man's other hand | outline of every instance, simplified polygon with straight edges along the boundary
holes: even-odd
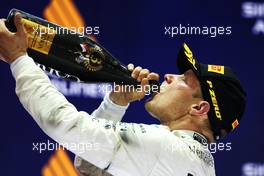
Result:
[[[141,89],[133,89],[133,91],[130,90],[132,89],[122,89],[126,86],[124,85],[120,87],[124,87],[120,89],[122,90],[117,91],[113,90],[110,95],[110,99],[115,103],[119,105],[123,105],[124,106],[131,102],[142,99],[150,91],[149,80],[154,80],[158,81],[159,80],[159,76],[157,73],[151,72],[147,69],[143,69],[143,68],[138,66],[138,67],[135,68],[133,64],[129,64],[128,67],[128,69],[132,72],[131,75],[134,78],[139,82],[141,82],[140,87],[141,85]]]

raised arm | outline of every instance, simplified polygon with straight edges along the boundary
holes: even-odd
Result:
[[[66,99],[50,82],[48,78],[41,69],[36,66],[32,58],[28,57],[26,52],[27,46],[27,38],[19,15],[15,15],[15,24],[17,29],[17,33],[12,33],[5,27],[4,20],[0,20],[0,50],[1,60],[11,64],[12,73],[16,81],[16,92],[20,101],[24,107],[31,115],[36,122],[45,133],[59,143],[77,155],[101,168],[107,168],[115,155],[119,150],[121,146],[126,140],[135,141],[139,140],[138,136],[136,132],[141,130],[141,126],[135,126],[127,124],[116,124],[112,121],[103,119],[98,119],[91,116],[85,112],[80,112],[70,103]],[[112,101],[121,105],[126,105],[130,102],[144,97],[145,92],[140,92],[138,93],[129,93],[119,94],[120,96],[116,99]],[[141,83],[142,87],[148,85],[148,79],[151,79],[151,75],[148,70],[137,67],[133,72]],[[88,146],[88,148],[83,148],[83,146]],[[141,140],[143,141],[144,135]]]
[[[22,56],[11,64],[12,73],[16,81],[16,92],[20,101],[24,107],[30,114],[44,132],[49,136],[59,143],[63,145],[74,153],[102,168],[106,167],[114,154],[115,148],[119,146],[120,140],[118,133],[111,127],[114,125],[112,121],[101,119],[96,119],[84,112],[79,112],[73,105],[69,103],[63,95],[59,92],[56,89],[50,82],[48,78],[41,69],[37,67],[31,58],[27,56]],[[73,149],[71,146],[79,146],[80,148]],[[90,146],[86,149],[84,149],[80,146]]]
[[[124,106],[120,105],[115,103],[111,100],[113,96],[110,92],[105,95],[105,96],[99,107],[95,110],[93,112],[91,115],[94,117],[99,118],[110,120],[114,122],[115,123],[122,120],[123,117],[129,105],[130,104],[128,104]]]
[[[107,93],[100,105],[91,115],[96,118],[100,118],[110,120],[116,123],[119,121],[121,121],[125,113],[125,112],[129,105],[123,106],[115,103],[110,99],[114,99],[119,93],[116,93],[111,92]],[[110,174],[101,169],[89,162],[76,155],[74,161],[74,165],[78,171],[81,176],[90,176],[94,175],[99,176],[110,176]]]

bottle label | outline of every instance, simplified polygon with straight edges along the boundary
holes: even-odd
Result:
[[[44,26],[32,21],[23,18],[22,21],[23,24],[28,35],[28,42],[29,48],[30,48],[37,51],[42,53],[48,55],[54,38],[56,34],[56,32],[54,29]]]

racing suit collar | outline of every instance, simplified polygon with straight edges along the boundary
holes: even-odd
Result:
[[[172,133],[177,136],[179,136],[183,138],[187,137],[187,136],[197,141],[203,145],[207,145],[208,144],[208,140],[205,138],[207,137],[205,137],[199,133],[189,130],[173,130]]]

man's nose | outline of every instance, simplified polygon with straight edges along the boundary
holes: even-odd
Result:
[[[168,83],[166,84],[169,84],[173,81],[174,77],[174,75],[172,74],[165,74],[164,76],[164,80]]]

